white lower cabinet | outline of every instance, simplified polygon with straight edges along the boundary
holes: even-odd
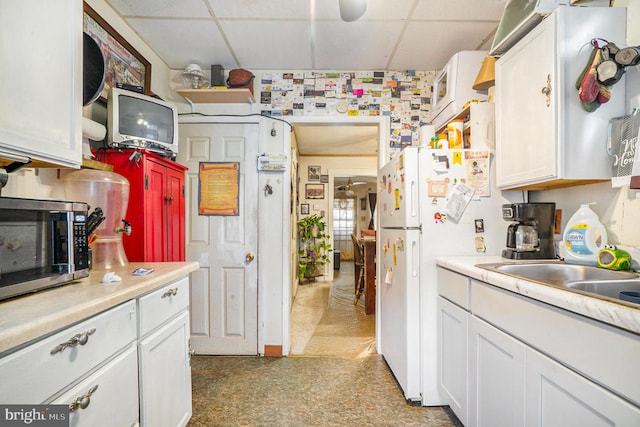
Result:
[[[438,350],[439,361],[438,384],[440,393],[447,401],[451,409],[462,423],[467,425],[468,397],[468,321],[469,315],[467,311],[439,296],[438,301],[438,326],[439,330],[438,339]]]
[[[191,371],[189,349],[189,277],[182,277],[146,294],[76,323],[14,351],[9,351],[0,357],[0,404],[70,404],[70,427],[94,426],[119,426],[168,427],[185,426],[192,415]]]
[[[526,426],[568,427],[629,426],[635,426],[640,425],[640,413],[639,409],[553,360],[532,349],[527,349],[526,376],[526,393],[527,397],[526,416]]]
[[[524,426],[525,390],[525,356],[526,348],[522,343],[474,316],[470,316],[470,332],[469,336],[470,364],[469,388],[471,392],[468,426],[502,427]]]
[[[140,341],[139,345],[140,367],[140,406],[141,422],[143,426],[163,427],[185,426],[192,415],[191,373],[188,349],[189,343],[189,313],[186,311],[167,324],[162,326]]]
[[[138,425],[139,416],[138,407],[138,389],[137,372],[138,360],[136,347],[134,343],[125,351],[80,383],[51,403],[69,405],[69,427],[86,426],[96,426],[108,424],[115,426],[133,426]]]
[[[636,335],[467,277],[449,270],[438,268],[439,370],[438,374],[439,390],[451,409],[465,426],[505,427],[640,426],[640,376],[636,368],[640,346],[640,338]]]

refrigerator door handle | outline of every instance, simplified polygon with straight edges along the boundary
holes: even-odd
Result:
[[[410,182],[410,202],[411,204],[410,209],[411,217],[413,218],[417,218],[418,216],[418,208],[419,210],[418,201],[418,186],[416,185],[416,181],[412,179]]]
[[[416,240],[412,240],[411,245],[411,273],[412,277],[418,277],[419,271],[419,258],[417,242]]]

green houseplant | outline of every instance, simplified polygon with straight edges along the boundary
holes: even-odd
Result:
[[[323,217],[314,214],[297,221],[299,242],[298,279],[308,279],[324,275],[324,266],[330,262],[329,253],[332,251],[330,243],[330,236],[325,233],[326,225]]]

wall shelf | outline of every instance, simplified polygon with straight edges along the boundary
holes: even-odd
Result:
[[[469,122],[470,116],[471,104],[469,104],[458,114],[454,117],[452,117],[449,121],[457,119],[461,119],[465,122]],[[447,131],[447,124],[436,130],[436,136],[443,132],[446,133]],[[467,131],[465,128],[465,132],[468,133]]]
[[[236,89],[184,89],[176,90],[176,93],[184,97],[189,103],[247,103],[252,104],[256,101],[253,95],[248,88],[238,88]]]

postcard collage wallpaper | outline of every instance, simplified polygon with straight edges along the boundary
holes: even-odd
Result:
[[[402,148],[409,145],[419,145],[419,136],[420,126],[428,124],[431,119],[430,109],[432,84],[437,72],[433,71],[407,71],[311,72],[288,72],[263,74],[260,83],[260,105],[262,114],[276,117],[291,116],[390,116],[390,147],[395,148]]]

